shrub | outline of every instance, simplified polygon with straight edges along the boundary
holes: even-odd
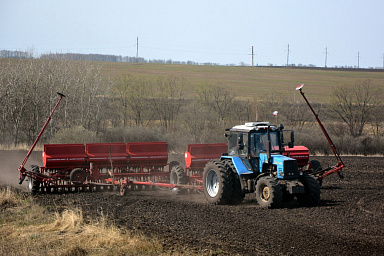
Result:
[[[51,143],[93,143],[98,142],[100,141],[96,135],[96,134],[97,133],[86,130],[84,127],[80,126],[76,126],[76,127],[64,129],[61,130],[55,134],[51,141]]]

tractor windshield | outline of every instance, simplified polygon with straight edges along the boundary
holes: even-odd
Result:
[[[266,133],[252,133],[250,136],[251,143],[250,144],[251,155],[254,157],[258,157],[258,156],[261,152],[265,152],[267,151],[268,139],[268,134]],[[280,147],[279,146],[279,137],[277,132],[270,132],[271,149],[272,153],[274,151],[279,151]]]

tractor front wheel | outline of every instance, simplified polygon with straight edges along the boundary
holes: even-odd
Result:
[[[264,208],[277,208],[281,207],[283,195],[282,189],[275,178],[269,177],[262,177],[257,181],[256,186],[255,192],[256,194],[256,198],[260,206]]]
[[[231,202],[233,191],[232,174],[232,170],[225,167],[225,164],[220,160],[210,160],[206,165],[204,169],[203,176],[203,182],[204,194],[208,202],[210,203],[219,205],[228,204]]]

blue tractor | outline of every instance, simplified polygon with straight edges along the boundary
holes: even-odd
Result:
[[[318,204],[320,200],[320,184],[314,176],[308,173],[303,173],[301,169],[298,167],[297,160],[284,155],[285,148],[283,132],[284,128],[281,124],[279,126],[271,125],[267,122],[250,122],[227,129],[228,145],[228,153],[224,153],[219,159],[212,160],[207,163],[204,169],[203,176],[203,187],[205,196],[208,201],[213,204],[237,204],[241,202],[247,193],[255,193],[257,200],[261,207],[270,208],[277,208],[281,207],[284,201],[292,200],[295,196],[300,204],[308,206],[313,206]],[[291,130],[290,135],[289,149],[293,147],[294,138],[294,134]]]

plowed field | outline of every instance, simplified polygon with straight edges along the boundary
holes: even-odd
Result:
[[[157,236],[168,249],[182,251],[184,247],[201,254],[211,251],[221,255],[383,255],[384,249],[384,157],[343,157],[346,167],[344,171],[345,179],[340,181],[336,173],[326,178],[321,189],[321,204],[316,207],[301,207],[293,201],[279,209],[261,209],[251,194],[247,195],[243,203],[239,205],[223,206],[210,205],[206,201],[203,194],[193,193],[182,195],[175,195],[171,191],[157,190],[132,191],[126,197],[122,197],[115,192],[93,192],[58,194],[41,194],[34,196],[41,205],[50,205],[50,209],[55,210],[76,207],[81,208],[86,218],[106,216],[122,229],[138,230],[150,236]],[[335,164],[335,159],[331,157],[315,157],[325,166]],[[17,180],[17,162],[14,171]]]

